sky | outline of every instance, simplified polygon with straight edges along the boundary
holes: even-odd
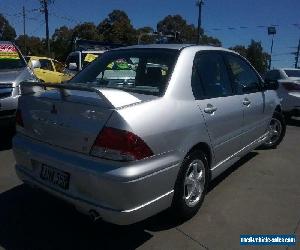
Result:
[[[290,53],[295,52],[300,38],[300,0],[212,0],[204,0],[202,16],[202,27],[207,34],[218,38],[226,48],[237,45],[243,45],[248,46],[252,39],[262,42],[263,47],[265,51],[270,52],[271,42],[272,37],[267,35],[267,26],[276,25],[277,33],[274,38],[273,57],[273,61],[272,65],[275,67],[290,67],[294,66],[295,56]],[[55,28],[65,25],[72,27],[79,23],[86,22],[94,22],[97,26],[113,9],[119,9],[125,11],[131,20],[134,27],[137,28],[145,26],[150,26],[156,29],[156,24],[166,16],[178,14],[182,16],[188,23],[197,25],[198,11],[195,0],[81,0],[54,0],[54,4],[49,5],[49,13],[50,35],[54,32]],[[23,34],[23,20],[20,14],[24,5],[28,18],[26,26],[27,34],[43,37],[45,36],[45,27],[43,14],[35,10],[39,7],[39,0],[0,0],[0,12],[6,17],[16,30],[17,34]]]

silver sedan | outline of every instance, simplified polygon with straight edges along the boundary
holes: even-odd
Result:
[[[20,178],[26,183],[44,190],[71,203],[79,210],[95,219],[99,218],[117,224],[131,224],[151,216],[171,207],[177,217],[188,219],[198,211],[203,201],[209,182],[254,148],[262,145],[267,148],[274,148],[281,142],[285,133],[285,124],[281,112],[281,107],[275,91],[276,84],[264,84],[258,73],[246,60],[234,52],[221,48],[206,46],[176,45],[148,45],[123,48],[107,52],[99,59],[89,65],[69,83],[60,85],[24,83],[17,113],[17,134],[13,141],[13,148],[16,159],[16,171]]]

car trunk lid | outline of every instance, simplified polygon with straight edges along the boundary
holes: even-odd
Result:
[[[69,86],[63,87],[55,85],[48,85],[46,91],[40,84],[35,84],[35,86],[31,86],[30,91],[22,86],[22,95],[20,99],[20,107],[24,124],[24,127],[19,129],[26,135],[46,143],[74,151],[88,154],[97,136],[108,120],[115,109],[141,102],[139,98],[120,90],[111,90],[88,88],[80,88]]]

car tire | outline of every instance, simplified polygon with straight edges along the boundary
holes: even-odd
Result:
[[[207,158],[203,152],[199,150],[195,150],[188,154],[188,156],[184,160],[181,167],[175,184],[173,201],[171,208],[174,215],[176,219],[184,221],[191,218],[197,213],[203,202],[206,193],[210,175],[209,176],[209,171]]]
[[[263,148],[266,149],[274,149],[280,144],[284,137],[286,132],[286,126],[285,119],[282,113],[275,111],[271,120],[269,124],[269,130],[271,134],[270,138],[263,144]]]

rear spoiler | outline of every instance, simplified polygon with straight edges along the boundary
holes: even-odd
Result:
[[[59,90],[60,96],[62,100],[67,100],[67,98],[71,95],[66,91],[69,90],[73,90],[86,92],[95,93],[99,96],[98,102],[99,102],[103,105],[104,105],[108,108],[115,108],[109,100],[103,95],[99,89],[93,86],[89,86],[88,84],[72,84],[68,83],[60,84],[47,83],[29,82],[21,82],[20,85],[20,91],[21,96],[32,95],[36,93],[42,92],[46,92],[47,90],[51,90],[55,89]],[[84,100],[81,101],[86,104],[86,98],[84,102]]]
[[[47,90],[54,89],[58,89],[60,92],[63,98],[67,96],[65,90],[71,90],[84,91],[97,93],[100,97],[104,97],[100,90],[96,88],[91,86],[87,86],[87,84],[72,84],[68,83],[60,84],[47,83],[29,82],[22,82],[20,85],[21,95],[31,95],[39,92],[43,92]]]

